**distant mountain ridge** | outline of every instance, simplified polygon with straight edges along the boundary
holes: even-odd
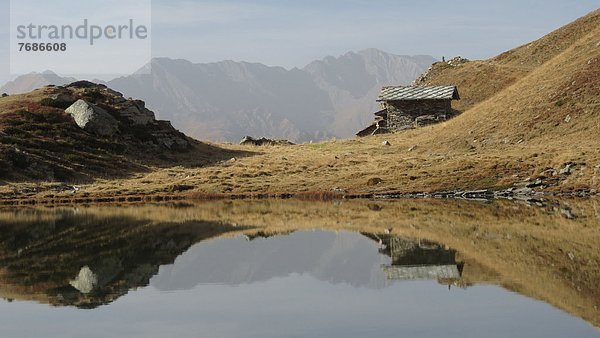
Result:
[[[17,94],[26,93],[47,85],[63,85],[77,81],[77,79],[68,77],[62,77],[51,71],[47,70],[47,71],[40,73],[35,72],[21,76],[12,81],[11,81],[0,87],[0,93]]]
[[[402,56],[390,54],[376,49],[368,49],[358,52],[350,52],[338,57],[328,57],[312,62],[302,69],[288,69],[255,63],[227,61],[203,64],[196,64],[188,61],[165,58],[154,58],[138,72],[106,82],[108,86],[129,96],[142,98],[161,119],[171,120],[176,128],[195,138],[217,141],[236,141],[246,135],[282,138],[298,141],[319,140],[334,137],[346,138],[352,136],[371,119],[371,112],[377,108],[376,97],[381,86],[392,84],[409,84],[426,70],[435,60],[432,56]],[[30,79],[26,76],[12,81],[18,83],[0,90],[13,93],[15,89],[25,92],[34,88],[26,88],[28,83],[37,84],[63,84],[60,79],[48,79],[47,83]]]

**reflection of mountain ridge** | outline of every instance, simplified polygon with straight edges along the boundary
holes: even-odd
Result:
[[[130,206],[83,207],[66,213],[63,209],[33,208],[0,208],[0,297],[22,301],[29,300],[49,304],[83,306],[90,303],[104,304],[112,300],[105,295],[92,294],[73,300],[60,300],[48,291],[65,286],[78,274],[82,266],[93,263],[93,248],[107,257],[135,252],[135,246],[156,242],[166,246],[170,237],[182,236],[191,245],[196,238],[210,244],[209,238],[246,234],[253,238],[256,233],[271,234],[316,228],[383,233],[387,230],[395,235],[424,238],[448,245],[458,251],[458,260],[466,262],[457,285],[492,284],[553,305],[598,326],[599,290],[597,286],[600,257],[597,245],[600,241],[600,210],[597,199],[549,201],[537,208],[523,202],[497,201],[490,203],[450,200],[409,200],[394,202],[377,201],[377,208],[373,208],[373,202],[347,200],[339,203],[290,200],[197,202],[192,205],[159,205],[149,204]],[[159,269],[154,263],[169,264],[186,249],[182,246],[160,260],[153,258],[140,259],[136,264],[146,264],[153,269]],[[120,218],[127,220],[110,226],[103,223]],[[227,228],[228,224],[244,224],[251,228]],[[577,218],[567,218],[563,210],[570,210]],[[134,288],[145,284],[128,284]],[[80,219],[69,215],[80,213]],[[217,229],[204,229],[202,224]]]
[[[249,242],[240,237],[228,239],[218,239],[198,244],[176,259],[175,264],[161,267],[159,273],[149,282],[152,286],[165,291],[189,289],[201,284],[220,284],[233,286],[267,281],[273,278],[284,277],[293,274],[308,274],[319,280],[335,284],[343,283],[358,287],[380,288],[386,285],[385,277],[381,271],[381,264],[390,260],[378,253],[376,245],[357,233],[343,232],[303,231],[288,235],[256,240]]]

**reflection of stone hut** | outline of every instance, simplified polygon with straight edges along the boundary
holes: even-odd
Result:
[[[401,279],[460,279],[460,273],[458,265],[456,261],[456,250],[446,249],[439,244],[421,240],[413,240],[400,237],[390,237],[387,247],[392,259],[392,264],[388,266],[384,266],[384,271],[388,279],[392,279],[396,280]]]
[[[430,279],[445,280],[453,280],[460,279],[461,275],[461,268],[462,264],[456,261],[456,250],[448,249],[439,244],[424,240],[420,240],[396,236],[375,235],[365,234],[364,235],[380,242],[381,246],[380,253],[384,254],[391,257],[391,264],[383,266],[387,279],[394,280]]]
[[[451,101],[460,99],[458,91],[455,86],[390,86],[383,87],[378,99],[383,109],[375,114],[376,118],[373,124],[356,134],[360,137],[403,130],[440,122],[452,117],[457,113],[451,106]]]

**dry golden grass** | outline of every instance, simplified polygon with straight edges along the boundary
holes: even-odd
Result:
[[[569,161],[576,164],[574,174],[549,177],[555,182],[545,191],[550,192],[575,191],[581,189],[596,191],[600,188],[600,48],[600,12],[597,11],[537,41],[501,55],[491,60],[471,63],[452,73],[470,109],[454,119],[441,124],[393,134],[350,140],[288,146],[259,147],[223,145],[225,150],[251,152],[250,156],[221,161],[198,168],[191,168],[182,161],[182,166],[167,168],[148,168],[150,173],[138,173],[124,179],[98,180],[82,187],[77,197],[162,195],[172,193],[177,184],[191,189],[173,194],[183,196],[212,196],[222,194],[292,194],[314,192],[327,192],[338,188],[353,194],[395,192],[430,192],[447,190],[502,189],[542,176],[548,176],[547,169],[561,170]],[[0,189],[0,195],[6,200],[22,198],[32,199],[73,198],[73,193],[52,191],[48,184],[13,184],[6,182]],[[392,146],[382,146],[383,140],[388,140]],[[380,183],[372,185],[376,178]]]
[[[548,61],[562,53],[576,43],[584,36],[597,28],[600,15],[599,9],[535,41],[503,53],[489,60],[481,60],[464,63],[454,66],[447,63],[439,62],[434,64],[426,79],[419,84],[426,85],[444,85],[453,84],[458,86],[462,99],[455,103],[455,108],[461,111],[465,111],[493,96]]]

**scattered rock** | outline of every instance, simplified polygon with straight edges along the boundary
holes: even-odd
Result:
[[[568,175],[572,174],[574,170],[575,164],[571,163],[566,163],[564,168],[559,171],[559,174],[564,175]]]
[[[457,192],[454,194],[460,198],[473,199],[488,199],[493,197],[494,193],[494,192],[491,191],[486,189],[481,189],[483,190],[477,190],[467,191]]]
[[[543,185],[543,180],[538,178],[533,182],[528,183],[526,186],[528,188],[533,188],[538,187]]]
[[[102,84],[98,84],[88,81],[83,80],[81,81],[77,81],[67,85],[66,88],[86,89],[99,87],[100,88],[107,88],[107,86]]]
[[[575,219],[576,217],[570,208],[564,207],[563,206],[560,211],[563,216],[568,219]]]
[[[420,127],[438,123],[441,120],[445,119],[445,117],[442,118],[442,117],[434,115],[424,115],[416,118],[414,122],[415,126],[416,127]]]
[[[98,284],[98,276],[87,266],[81,267],[81,269],[77,277],[73,280],[68,283],[82,293],[87,294],[93,291]]]
[[[461,56],[457,56],[451,59],[446,62],[447,64],[455,67],[463,64],[469,62],[469,59],[463,58]]]
[[[367,206],[369,210],[374,211],[381,211],[382,209],[382,207],[380,205],[376,204],[368,204]]]
[[[294,145],[294,143],[293,143],[288,140],[276,140],[265,138],[256,139],[250,136],[246,136],[240,141],[240,145],[252,145],[256,146],[275,145]],[[312,140],[311,143],[312,145]]]
[[[385,146],[391,146],[391,143],[388,141],[386,140],[382,142],[382,145]]]
[[[179,185],[174,185],[170,187],[169,191],[174,192],[180,192],[192,190],[196,187],[192,185],[188,185],[178,184]]]
[[[558,171],[552,168],[548,169],[543,172],[546,176],[552,176],[552,177],[557,175],[558,173]]]
[[[66,109],[75,103],[77,99],[71,95],[66,93],[57,93],[49,96],[41,100],[40,103],[43,105],[62,109]]]
[[[370,178],[367,183],[368,185],[372,186],[377,185],[382,182],[382,179],[377,177],[373,178]]]
[[[530,195],[533,194],[534,190],[526,187],[527,188],[523,188],[515,189],[511,192],[515,195],[518,196]]]
[[[75,193],[81,190],[81,187],[79,186],[75,186],[63,184],[59,184],[52,187],[53,192],[54,191],[61,192],[66,192],[64,191]]]
[[[109,114],[104,109],[80,99],[64,111],[73,116],[78,126],[86,131],[99,136],[111,137],[118,132],[118,121]]]

